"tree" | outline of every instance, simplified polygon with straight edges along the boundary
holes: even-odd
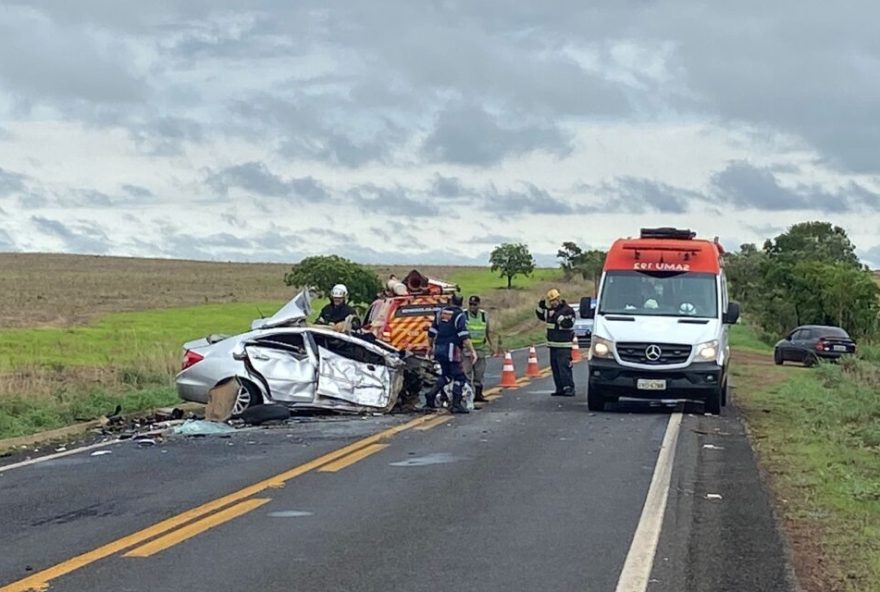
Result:
[[[574,242],[568,241],[563,243],[562,247],[557,251],[557,258],[561,260],[560,265],[564,272],[565,279],[570,280],[576,272],[576,267],[579,259],[583,254],[583,250]]]
[[[766,253],[757,249],[754,244],[742,244],[739,252],[729,252],[724,255],[725,272],[730,286],[730,297],[745,306],[755,302],[761,295],[763,279],[767,257]]]
[[[851,242],[843,228],[835,226],[828,222],[816,221],[794,224],[784,233],[771,240],[765,241],[764,250],[771,258],[787,263],[793,264],[799,261],[810,260],[833,264],[837,263],[859,268],[861,264],[855,252],[855,245]]]
[[[528,276],[534,271],[535,265],[535,261],[526,244],[515,244],[505,243],[496,247],[490,255],[491,272],[500,271],[502,277],[507,277],[507,289],[512,288],[512,279],[517,275],[523,275]]]
[[[349,301],[353,304],[367,304],[373,301],[382,288],[381,282],[374,272],[361,265],[344,258],[334,255],[327,256],[316,256],[305,258],[292,268],[284,277],[285,284],[301,288],[306,286],[315,288],[323,295],[328,295],[335,284],[345,284],[348,289]]]
[[[596,287],[600,280],[607,252],[600,250],[583,251],[575,242],[568,241],[563,243],[562,248],[558,250],[557,257],[561,260],[560,264],[564,272],[566,280],[570,280],[577,272],[586,280],[591,280]]]

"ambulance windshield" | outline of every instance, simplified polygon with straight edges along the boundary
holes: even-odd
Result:
[[[706,318],[716,318],[718,310],[716,276],[710,273],[694,273],[622,271],[607,271],[599,300],[600,306],[599,315],[614,314]]]

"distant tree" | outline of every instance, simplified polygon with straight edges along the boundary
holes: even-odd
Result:
[[[491,252],[490,257],[491,270],[500,272],[501,276],[507,278],[507,287],[509,290],[512,286],[512,280],[515,276],[520,275],[528,276],[534,271],[535,265],[535,261],[526,244],[515,244],[505,243],[498,246]]]
[[[724,255],[725,272],[729,283],[731,298],[747,306],[760,296],[763,282],[763,276],[767,259],[766,253],[760,250],[753,244],[743,244],[738,252],[729,252]]]
[[[579,259],[583,254],[583,250],[575,243],[567,240],[557,252],[557,258],[560,259],[560,265],[564,272],[565,278],[567,280],[571,279],[576,272],[576,267]]]
[[[808,260],[849,265],[855,267],[862,267],[856,253],[855,245],[851,242],[844,229],[828,222],[818,221],[812,221],[795,224],[774,239],[765,242],[764,249],[768,256],[781,262],[793,264],[799,261]]]
[[[345,284],[349,293],[349,301],[354,304],[367,304],[373,301],[382,288],[380,279],[373,271],[361,265],[344,258],[335,255],[307,257],[294,266],[291,271],[285,274],[285,284],[300,287],[313,287],[325,296],[329,294],[333,286],[337,284]]]
[[[569,281],[575,274],[579,274],[586,280],[591,280],[594,286],[598,286],[607,252],[600,250],[583,251],[575,242],[566,241],[557,252],[557,257],[564,272],[565,278]]]

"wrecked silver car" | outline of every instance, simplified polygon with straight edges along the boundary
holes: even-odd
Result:
[[[265,403],[283,403],[291,408],[316,409],[352,412],[388,412],[404,400],[417,400],[422,389],[431,387],[435,375],[422,360],[354,332],[347,334],[332,329],[305,325],[310,309],[310,295],[304,290],[270,318],[254,320],[251,331],[235,336],[211,336],[184,344],[183,367],[176,377],[177,390],[182,399],[207,404],[210,390],[235,378],[239,385],[232,412],[236,417],[249,407]]]

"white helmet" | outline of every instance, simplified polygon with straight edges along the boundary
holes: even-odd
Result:
[[[332,288],[331,293],[331,298],[346,298],[348,294],[348,291],[346,286],[342,284],[337,284]]]

